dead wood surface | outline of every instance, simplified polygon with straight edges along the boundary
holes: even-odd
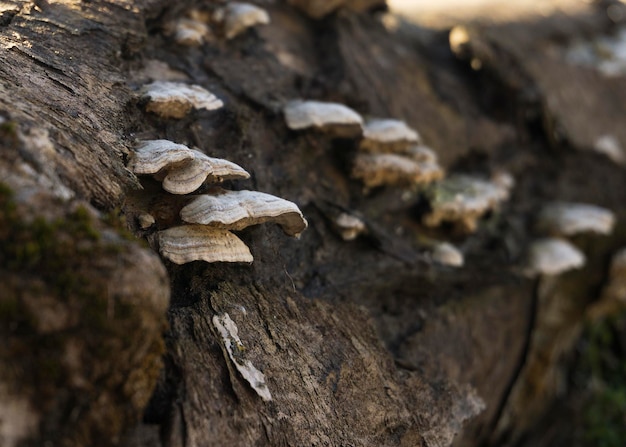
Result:
[[[404,25],[396,31],[386,29],[377,13],[345,11],[315,20],[284,2],[265,4],[273,22],[227,41],[217,32],[201,47],[181,47],[167,34],[168,24],[194,7],[213,12],[218,3],[152,1],[4,2],[0,11],[0,146],[0,167],[5,230],[0,228],[1,334],[10,344],[0,350],[0,438],[2,445],[161,445],[165,446],[272,445],[439,446],[458,445],[513,445],[535,422],[555,394],[564,356],[572,350],[590,306],[599,299],[611,254],[624,245],[626,174],[623,167],[590,149],[597,137],[610,133],[626,145],[616,117],[623,116],[623,101],[609,99],[625,78],[606,79],[591,69],[568,65],[562,54],[575,35],[600,35],[609,25],[603,14],[533,23],[471,29],[471,45],[460,59],[450,51],[446,33]],[[125,226],[150,240],[157,227],[142,232],[137,226],[138,203],[168,208],[154,183],[138,179],[124,167],[137,139],[165,138],[235,162],[253,174],[250,180],[227,182],[227,188],[259,190],[297,202],[311,225],[299,240],[286,238],[276,226],[262,225],[238,232],[255,257],[253,265],[191,263],[180,267],[163,260],[170,282],[154,252],[126,233]],[[381,188],[367,192],[349,174],[356,141],[286,129],[281,106],[295,97],[344,103],[365,116],[402,119],[417,129],[448,171],[489,175],[505,169],[517,179],[510,201],[484,219],[475,235],[460,234],[449,228],[427,229],[419,223],[426,206],[422,189]],[[619,221],[612,237],[586,236],[575,240],[588,256],[588,267],[550,281],[528,279],[522,273],[526,246],[536,236],[532,218],[542,203],[556,199],[594,203],[615,211]],[[194,112],[177,121],[147,113],[137,91],[144,83],[167,78],[202,85],[224,101],[223,110]],[[465,252],[466,266],[458,270],[434,264],[427,253],[433,240],[451,240]],[[369,233],[350,243],[339,238],[331,221],[341,210],[363,217]],[[236,366],[251,365],[263,374],[271,400],[251,388]],[[228,315],[237,328],[240,343],[225,341],[216,322]],[[55,271],[83,279],[57,285]],[[164,304],[169,295],[168,330],[163,331]],[[47,339],[55,340],[50,350],[34,348]],[[480,58],[482,70],[470,69],[471,58]],[[4,414],[23,414],[22,426]],[[42,374],[24,374],[45,365],[50,370]]]

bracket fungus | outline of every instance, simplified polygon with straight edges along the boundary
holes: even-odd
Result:
[[[134,152],[131,157],[129,165],[130,170],[136,174],[155,174],[165,168],[195,158],[191,149],[184,145],[175,143],[168,140],[147,140],[139,143],[135,148]]]
[[[223,102],[210,92],[202,87],[197,85],[191,85],[175,82],[156,81],[146,85],[141,90],[142,97],[147,99],[146,111],[155,113],[164,118],[182,118],[190,112],[192,108],[199,109],[215,110],[224,106]]]
[[[458,248],[451,244],[446,242],[438,243],[434,248],[431,255],[433,260],[438,263],[444,265],[455,267],[462,267],[464,264],[464,257],[462,252]]]
[[[267,11],[253,4],[240,2],[231,2],[221,8],[217,11],[215,15],[216,20],[223,23],[224,30],[224,34],[227,39],[232,39],[246,30],[251,27],[268,24],[270,23],[270,17]]]
[[[419,134],[402,121],[394,119],[372,119],[367,121],[363,128],[363,136],[359,146],[361,150],[368,152],[406,152],[410,147],[419,143],[420,139]]]
[[[427,193],[432,211],[425,215],[423,221],[426,226],[433,227],[439,226],[443,222],[451,222],[457,224],[463,231],[472,232],[476,230],[478,219],[491,210],[495,208],[503,201],[508,199],[510,191],[510,183],[490,181],[467,175],[458,174],[450,177],[435,186]]]
[[[152,174],[163,181],[163,188],[167,191],[174,194],[187,194],[196,190],[205,182],[219,183],[224,180],[235,179],[248,179],[251,175],[238,165],[227,160],[209,157],[198,150],[191,149],[184,145],[174,143],[168,140],[148,140],[140,143],[131,158],[129,167],[135,174]]]
[[[210,34],[210,29],[206,24],[199,20],[188,18],[179,18],[173,25],[173,37],[176,43],[187,46],[198,46],[202,45]]]
[[[343,137],[355,137],[362,134],[363,128],[363,119],[357,112],[342,104],[327,102],[295,100],[288,103],[284,108],[284,115],[288,127],[293,130],[300,130],[313,128],[332,135]]]
[[[618,165],[622,165],[626,164],[626,154],[619,141],[615,136],[608,134],[600,137],[593,143],[592,149],[596,152],[604,155]]]
[[[585,265],[586,260],[584,254],[568,241],[556,238],[545,238],[533,242],[529,249],[528,269],[527,273],[532,276],[540,275],[551,276],[557,275],[569,270],[581,268]]]
[[[421,141],[418,133],[404,122],[396,119],[369,119],[364,127],[363,136],[359,144],[359,149],[353,161],[352,177],[359,179],[369,188],[385,185],[398,186],[406,186],[416,184],[426,184],[443,178],[444,172],[437,162],[437,157],[432,149],[420,145]]]
[[[308,224],[296,204],[280,198],[256,191],[232,191],[214,188],[212,194],[202,195],[190,198],[166,195],[160,201],[159,188],[151,184],[135,195],[129,195],[131,209],[138,210],[135,216],[137,227],[148,232],[153,228],[165,228],[180,223],[180,219],[191,224],[172,227],[158,232],[156,240],[160,252],[164,257],[177,264],[182,264],[198,260],[209,262],[253,262],[253,257],[245,243],[228,230],[240,230],[248,226],[270,221],[278,223],[287,235],[298,237]],[[197,150],[166,140],[150,140],[139,143],[129,163],[129,168],[137,174],[151,174],[158,180],[163,180],[162,188],[169,193],[183,195],[195,191],[207,180],[214,183],[227,179],[243,179],[251,177],[243,168],[227,160],[212,158]],[[161,206],[165,202],[168,212],[162,212]]]
[[[178,166],[171,168],[163,180],[163,189],[174,194],[187,194],[197,190],[204,182],[216,183],[220,183],[224,180],[241,179],[246,179],[250,177],[250,174],[238,165],[227,160],[209,157],[199,151],[193,150],[195,157],[191,160]]]
[[[435,162],[419,162],[412,158],[400,154],[380,153],[371,153],[359,152],[355,157],[353,164],[352,177],[356,178],[361,180],[367,188],[371,188],[384,185],[403,186],[417,184],[426,184],[442,178],[444,173],[441,167]]]
[[[438,164],[438,158],[434,150],[429,147],[422,145],[418,145],[416,146],[412,146],[406,150],[406,155],[416,161],[422,163],[429,163]]]
[[[354,240],[360,235],[367,231],[367,227],[364,221],[358,217],[342,211],[333,221],[333,225],[343,240],[348,241]]]
[[[208,194],[198,196],[182,209],[180,214],[183,221],[193,223],[234,230],[240,230],[249,226],[269,222],[274,222],[280,225],[287,235],[297,237],[305,230],[308,224],[296,204],[281,198],[261,192],[244,190],[238,191],[223,190],[215,194]]]
[[[232,233],[224,229],[210,227],[203,225],[182,225],[158,232],[158,238],[159,250],[164,257],[177,264],[183,264],[198,260],[209,262],[236,262],[249,263],[253,262],[253,257],[247,245]]]
[[[537,224],[538,229],[549,234],[568,236],[580,233],[595,233],[604,235],[608,235],[612,232],[615,222],[615,216],[611,211],[595,205],[580,203],[557,202],[546,205],[539,214]]]
[[[139,227],[143,230],[145,230],[151,228],[156,222],[155,218],[151,214],[144,212],[142,212],[137,215],[137,223]]]

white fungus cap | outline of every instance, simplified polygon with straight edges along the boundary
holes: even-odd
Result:
[[[542,275],[551,276],[560,274],[566,271],[580,268],[584,266],[586,261],[584,254],[572,244],[570,242],[556,238],[545,238],[533,242],[529,250],[528,272],[532,275]]]
[[[198,20],[186,18],[181,18],[176,21],[173,26],[174,30],[174,40],[179,44],[187,46],[197,46],[202,45],[210,32],[209,27],[204,23]]]
[[[369,119],[366,123],[363,129],[363,138],[360,143],[360,149],[371,152],[404,152],[410,147],[420,142],[419,134],[407,125],[404,121],[393,119]]]
[[[612,232],[615,222],[615,215],[609,210],[595,205],[580,203],[556,202],[547,205],[542,209],[538,217],[538,226],[540,230],[557,235],[563,235],[568,236],[581,233],[595,233],[604,235],[608,235]]]
[[[211,183],[220,183],[224,180],[241,179],[246,179],[250,177],[250,174],[240,166],[227,160],[209,157],[201,152],[193,149],[194,158],[181,164],[172,166],[164,177],[162,185],[165,190],[173,194],[188,194],[195,191],[206,182]]]
[[[437,163],[429,162],[418,162],[414,158],[400,154],[386,153],[376,153],[358,152],[354,160],[352,172],[352,177],[359,179],[363,182],[366,187],[371,188],[384,185],[401,186],[405,186],[417,184],[426,184],[443,178],[443,170]]]
[[[249,263],[253,262],[253,258],[247,245],[236,236],[227,230],[199,225],[182,225],[184,226],[173,227],[158,233],[159,250],[164,257],[177,264],[183,264],[199,260],[207,262],[236,262]]]
[[[181,118],[188,114],[192,108],[198,109],[215,110],[223,107],[224,103],[212,93],[200,86],[174,82],[157,81],[146,85],[141,90],[142,96],[148,99],[146,107],[146,111],[155,113],[165,118]]]
[[[593,145],[593,150],[606,156],[614,162],[621,165],[626,164],[626,154],[618,139],[612,135],[603,135],[596,140]]]
[[[309,128],[316,128],[320,130],[329,132],[338,131],[345,127],[345,131],[350,131],[360,134],[362,131],[363,119],[357,112],[346,106],[341,104],[329,102],[295,100],[288,103],[284,110],[285,119],[288,127],[294,130],[301,130]]]
[[[333,223],[343,240],[348,241],[354,240],[360,235],[367,231],[367,227],[363,220],[353,215],[343,212],[334,219]]]
[[[185,145],[175,143],[169,140],[159,139],[161,140],[146,140],[138,143],[132,155],[128,166],[131,171],[137,174],[154,174],[171,165],[177,164],[195,158],[194,152]]]
[[[153,174],[158,180],[162,180],[164,189],[173,194],[188,194],[196,190],[205,182],[218,183],[224,180],[249,178],[250,174],[240,166],[227,160],[209,157],[200,151],[166,140],[147,140],[139,143],[131,157],[129,167],[135,174]]]
[[[253,4],[241,2],[230,2],[217,12],[216,19],[222,22],[224,27],[224,32],[227,39],[232,39],[246,30],[251,27],[268,24],[270,23],[270,17],[267,11]]]
[[[180,211],[181,218],[186,222],[207,225],[235,230],[240,230],[249,226],[269,222],[274,222],[280,225],[285,233],[290,236],[298,237],[307,227],[307,222],[296,204],[287,200],[263,192],[243,190],[236,191],[221,190],[213,194],[205,194],[197,196]]]
[[[455,267],[462,267],[464,264],[464,257],[462,252],[458,248],[451,244],[446,242],[444,242],[436,245],[431,255],[433,260],[438,263],[444,265]]]

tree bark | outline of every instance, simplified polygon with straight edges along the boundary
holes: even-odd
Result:
[[[622,166],[590,148],[607,133],[626,145],[623,127],[616,124],[624,111],[624,76],[606,78],[592,68],[576,66],[566,60],[567,49],[577,34],[598,35],[609,25],[603,14],[470,29],[463,53],[451,53],[447,34],[404,24],[394,31],[384,26],[379,12],[343,10],[315,19],[285,2],[264,2],[272,21],[227,41],[215,25],[204,46],[180,46],[169,33],[172,22],[195,9],[212,14],[221,2],[78,1],[6,2],[0,10],[0,182],[0,322],[5,345],[0,347],[0,444],[10,446],[47,445],[141,446],[286,445],[427,446],[514,445],[533,428],[559,390],[564,358],[570,354],[591,308],[614,313],[620,294],[599,293],[609,281],[610,256],[625,244],[626,174]],[[125,167],[138,140],[167,139],[237,163],[252,173],[251,179],[226,182],[227,188],[260,190],[298,203],[310,225],[299,240],[289,239],[274,225],[260,225],[238,232],[255,257],[253,265],[195,262],[180,266],[159,257],[142,240],[153,242],[162,222],[146,230],[138,225],[137,198],[156,204],[161,199],[150,180],[139,179]],[[385,187],[367,191],[349,173],[358,141],[311,132],[293,132],[286,127],[281,107],[296,98],[340,102],[366,116],[401,119],[417,130],[448,171],[488,176],[506,170],[517,180],[510,200],[482,219],[476,233],[462,234],[449,227],[428,228],[420,222],[428,207],[424,188]],[[552,278],[531,279],[523,274],[526,248],[538,235],[533,224],[538,208],[552,200],[595,203],[614,211],[618,223],[610,236],[580,236],[574,240],[587,256],[585,269]],[[149,81],[173,79],[203,86],[226,103],[220,111],[195,110],[181,119],[165,119],[146,111],[138,90]],[[465,252],[465,267],[456,269],[435,264],[429,254],[433,240],[451,240]],[[369,232],[353,241],[343,241],[332,221],[343,210],[362,217]]]

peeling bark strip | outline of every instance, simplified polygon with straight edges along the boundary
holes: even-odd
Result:
[[[265,381],[265,375],[254,366],[250,361],[245,358],[245,347],[242,343],[238,335],[238,329],[227,312],[222,316],[214,316],[212,320],[213,324],[222,338],[225,350],[228,356],[244,379],[249,383],[252,388],[264,401],[268,402],[273,399]]]
[[[212,28],[224,1],[72,1],[4,2],[0,9],[0,293],[0,385],[0,445],[7,446],[250,446],[443,446],[514,445],[553,398],[563,356],[571,349],[589,307],[606,313],[615,308],[614,286],[595,304],[611,253],[625,245],[626,174],[616,155],[625,144],[622,125],[624,80],[570,64],[562,47],[571,36],[597,34],[607,24],[598,18],[469,31],[454,55],[444,34],[404,27],[394,33],[368,10],[380,1],[360,0],[263,2],[270,23],[233,34],[222,25]],[[225,188],[231,191],[259,190],[297,202],[310,224],[300,241],[285,238],[275,226],[237,227],[237,237],[256,254],[254,265],[168,264],[169,282],[157,257],[134,241],[118,218],[121,208],[134,235],[153,242],[181,221],[180,210],[193,199],[185,195],[164,201],[160,176],[136,178],[125,166],[137,142],[166,139],[247,168],[251,175],[227,176]],[[588,260],[579,273],[559,273],[538,283],[522,275],[540,209],[554,202],[594,205],[610,213],[611,233],[578,235],[570,241]],[[432,190],[414,182],[370,182],[368,191],[350,175],[356,159],[374,147],[431,169]],[[291,130],[282,112],[295,98],[347,107],[355,121],[334,131]],[[213,93],[165,116],[152,113],[141,87],[168,80]],[[372,137],[372,118],[404,136],[387,147],[363,142]],[[171,26],[192,19],[197,35],[182,38]],[[466,180],[460,192],[437,180],[446,172]],[[289,205],[296,224],[283,222],[288,232],[299,233],[304,219]],[[170,293],[169,328],[163,343],[164,315]],[[145,412],[157,376],[164,344],[164,368]],[[202,178],[198,194],[213,193]],[[411,145],[423,140],[438,151]],[[216,253],[203,245],[202,256]],[[236,259],[251,259],[244,249]]]

